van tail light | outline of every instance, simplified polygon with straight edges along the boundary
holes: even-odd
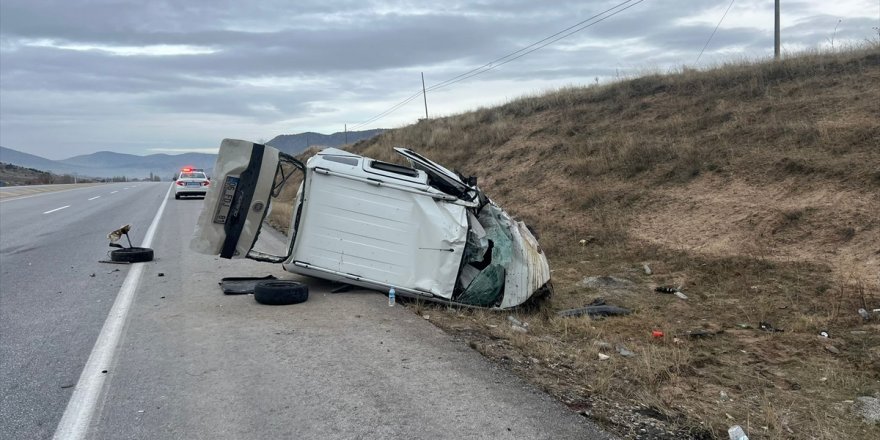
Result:
[[[205,186],[209,186],[210,182],[209,181],[205,181],[201,183],[203,184],[201,185]]]
[[[176,185],[179,186],[184,186],[184,182],[183,182],[179,180],[177,182],[176,180]]]

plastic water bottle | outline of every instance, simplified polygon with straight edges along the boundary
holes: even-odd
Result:
[[[728,429],[728,432],[730,440],[748,440],[748,436],[745,433],[742,427],[738,425],[734,425]]]
[[[388,294],[388,303],[389,307],[393,307],[395,304],[395,290],[394,288],[390,288]]]

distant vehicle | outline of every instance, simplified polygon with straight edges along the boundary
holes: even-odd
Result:
[[[210,184],[210,180],[203,171],[190,168],[183,168],[180,173],[175,182],[175,199],[179,199],[183,196],[205,196]]]
[[[532,297],[550,293],[550,271],[544,252],[525,223],[513,219],[478,189],[475,178],[465,178],[407,148],[394,149],[410,161],[410,167],[375,160],[335,148],[324,149],[305,163],[274,148],[250,142],[226,139],[222,143],[214,170],[219,183],[209,190],[190,245],[196,252],[228,258],[245,258],[282,264],[287,271],[387,292],[392,288],[401,296],[471,306],[503,309],[519,305]],[[271,255],[254,249],[263,223],[286,180],[299,171],[303,178],[290,215],[289,237],[284,255]]]

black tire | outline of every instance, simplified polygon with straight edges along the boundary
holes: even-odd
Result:
[[[117,249],[110,252],[111,261],[118,262],[127,262],[132,263],[152,261],[154,256],[153,250],[149,248],[135,247],[118,249]]]
[[[175,194],[175,199],[179,200],[180,198],[180,194]]]
[[[308,298],[308,286],[302,283],[294,281],[272,280],[258,282],[255,286],[254,291],[254,298],[259,303],[269,305],[284,305],[295,304],[305,302]]]

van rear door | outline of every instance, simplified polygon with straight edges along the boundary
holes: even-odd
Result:
[[[228,258],[250,258],[263,261],[276,262],[284,261],[288,256],[275,256],[253,251],[264,219],[271,208],[271,198],[276,195],[289,174],[283,171],[282,163],[292,164],[301,171],[305,169],[300,162],[272,147],[241,140],[223,139],[212,174],[214,178],[205,199],[190,246],[196,252]]]

